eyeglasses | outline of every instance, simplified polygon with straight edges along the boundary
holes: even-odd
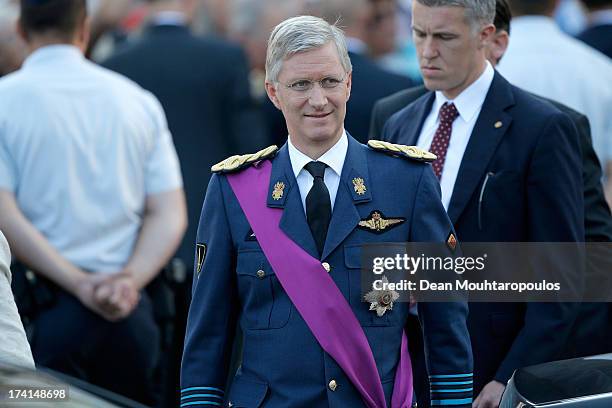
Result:
[[[332,76],[329,76],[316,81],[305,79],[297,80],[288,84],[282,84],[287,88],[293,93],[299,96],[308,96],[310,91],[314,89],[315,83],[319,83],[320,87],[325,90],[332,90],[338,88],[346,79],[349,73],[345,73],[343,77],[340,78]]]

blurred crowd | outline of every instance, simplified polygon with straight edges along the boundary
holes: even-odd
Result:
[[[168,391],[176,389],[189,297],[198,219],[213,164],[231,155],[256,151],[271,144],[282,145],[288,136],[284,118],[267,97],[264,86],[267,41],[271,31],[278,23],[290,17],[305,14],[320,16],[331,22],[339,21],[347,36],[349,54],[354,67],[352,95],[348,103],[345,127],[350,134],[361,142],[367,142],[373,106],[377,100],[422,82],[411,30],[411,0],[87,0],[91,31],[85,54],[89,60],[127,77],[154,95],[161,104],[178,158],[186,200],[186,234],[162,274],[173,295],[166,297],[158,291],[151,295],[154,299],[165,298],[166,306],[155,318],[172,328],[161,335],[166,345],[165,372],[160,377]],[[530,31],[523,35],[518,24],[506,56],[497,68],[513,83],[543,96],[562,102],[589,117],[594,147],[602,167],[607,201],[612,204],[612,0],[562,0],[553,14],[560,30],[556,35],[571,46],[561,46],[561,53],[528,50],[534,39],[550,40],[549,34]],[[29,54],[28,46],[16,30],[20,1],[0,0],[0,78],[20,69]],[[172,406],[177,394],[168,392],[160,406]],[[14,239],[5,230],[9,243]],[[0,121],[0,143],[3,129]],[[541,61],[543,70],[537,70]]]

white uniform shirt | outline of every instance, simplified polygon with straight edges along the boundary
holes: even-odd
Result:
[[[16,365],[34,368],[34,364],[32,354],[18,312],[11,289],[11,276],[9,268],[11,256],[8,244],[2,232],[0,232],[0,362],[7,362]]]
[[[122,269],[132,253],[142,220],[146,196],[180,188],[182,184],[178,161],[161,105],[152,95],[124,77],[88,62],[76,47],[65,45],[53,45],[39,49],[27,58],[22,69],[0,80],[0,188],[14,193],[21,210],[28,219],[66,259],[84,269],[99,272],[116,272]]]
[[[324,181],[330,195],[331,205],[333,209],[340,181],[343,166],[348,149],[348,138],[344,130],[342,135],[335,145],[326,152],[316,161],[324,162],[328,166],[325,170]],[[312,159],[297,149],[291,142],[291,136],[288,137],[288,148],[289,156],[292,167],[299,189],[304,210],[306,212],[306,206],[305,201],[314,181],[314,177],[304,168]]]
[[[440,181],[442,201],[445,209],[448,210],[449,205],[461,163],[464,154],[487,94],[494,78],[494,71],[488,61],[485,69],[478,79],[469,86],[453,100],[449,100],[438,90],[431,111],[425,120],[417,142],[419,148],[429,151],[434,136],[439,124],[439,111],[443,104],[447,102],[455,104],[459,114],[453,123],[451,136]]]
[[[499,72],[514,85],[534,93],[560,102],[586,115],[590,122],[594,148],[602,162],[612,160],[612,63],[608,57],[583,43],[561,32],[552,19],[541,16],[522,16],[513,19],[511,25],[511,34],[509,47],[498,67]]]

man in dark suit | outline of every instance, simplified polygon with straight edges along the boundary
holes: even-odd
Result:
[[[195,37],[189,30],[190,17],[194,14],[194,2],[187,0],[175,1],[151,0],[150,24],[145,28],[141,38],[121,49],[107,60],[102,65],[126,76],[154,94],[160,101],[165,111],[181,165],[187,199],[189,220],[199,215],[211,165],[232,153],[257,150],[265,145],[260,120],[254,109],[248,82],[248,69],[246,59],[241,49],[221,40]],[[190,269],[194,261],[193,247],[197,225],[191,222],[177,254]]]
[[[468,242],[539,241],[581,241],[584,237],[582,182],[578,137],[574,126],[568,117],[550,104],[512,86],[486,63],[484,40],[493,41],[493,25],[482,24],[477,38],[470,37],[468,24],[462,22],[464,10],[458,7],[428,6],[429,1],[419,0],[413,6],[413,28],[425,84],[431,91],[420,97],[424,90],[412,90],[392,99],[416,100],[392,116],[383,128],[382,139],[401,143],[423,145],[438,154],[442,161],[433,164],[441,179],[444,203],[461,239]],[[475,383],[476,407],[497,407],[507,379],[517,367],[558,358],[562,351],[577,312],[575,307],[565,304],[508,304],[474,303],[470,306],[469,324],[475,361]],[[456,104],[449,123],[443,115],[438,127],[436,108]],[[477,3],[494,8],[494,1]],[[475,3],[465,0],[466,9]],[[452,21],[453,12],[458,20]],[[377,131],[372,136],[381,137]]]
[[[589,11],[590,24],[586,30],[579,34],[577,38],[611,58],[612,58],[612,1],[608,0],[584,0],[582,1]]]
[[[556,101],[547,100],[571,118],[578,131],[583,165],[585,240],[589,242],[612,242],[612,217],[604,195],[601,181],[602,171],[600,164],[592,145],[589,122],[586,116]],[[594,303],[583,303],[572,336],[568,344],[567,357],[580,356],[610,351],[604,338],[605,328],[610,317],[606,305]],[[424,85],[402,91],[378,101],[373,110],[369,137],[376,140],[382,133],[385,122],[395,113],[413,102],[428,92]],[[488,46],[488,59],[494,66],[501,59],[507,47],[509,39],[511,14],[510,9],[506,0],[496,0],[496,14],[494,24],[497,31]]]
[[[332,23],[339,19],[342,25],[346,27],[348,49],[353,67],[353,93],[348,103],[345,124],[347,131],[363,144],[367,139],[367,135],[372,108],[377,100],[400,90],[408,88],[415,85],[408,77],[389,72],[376,65],[367,55],[366,37],[368,33],[368,26],[374,15],[373,5],[367,0],[330,0],[321,3],[323,18]]]

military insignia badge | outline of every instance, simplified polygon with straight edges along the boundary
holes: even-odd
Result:
[[[199,274],[201,271],[206,254],[207,248],[206,244],[202,243],[196,243],[197,259],[197,273]]]
[[[355,178],[351,181],[353,182],[355,192],[359,195],[364,195],[367,190],[367,189],[362,178]]]
[[[370,303],[369,311],[376,311],[377,316],[381,317],[385,314],[387,310],[392,310],[393,304],[400,296],[398,292],[394,290],[372,290],[365,295],[364,298],[365,301]],[[387,278],[383,275],[382,280],[383,286],[389,283]]]
[[[448,247],[454,252],[456,248],[457,244],[457,240],[454,234],[452,233],[450,233],[448,238],[446,242]]]
[[[361,220],[358,224],[358,228],[378,234],[381,234],[405,222],[405,218],[397,217],[399,218],[385,218],[384,214],[380,211],[376,210],[371,212],[368,218]]]
[[[274,187],[274,189],[272,193],[272,198],[275,200],[280,200],[283,196],[285,185],[283,182],[277,182]]]

